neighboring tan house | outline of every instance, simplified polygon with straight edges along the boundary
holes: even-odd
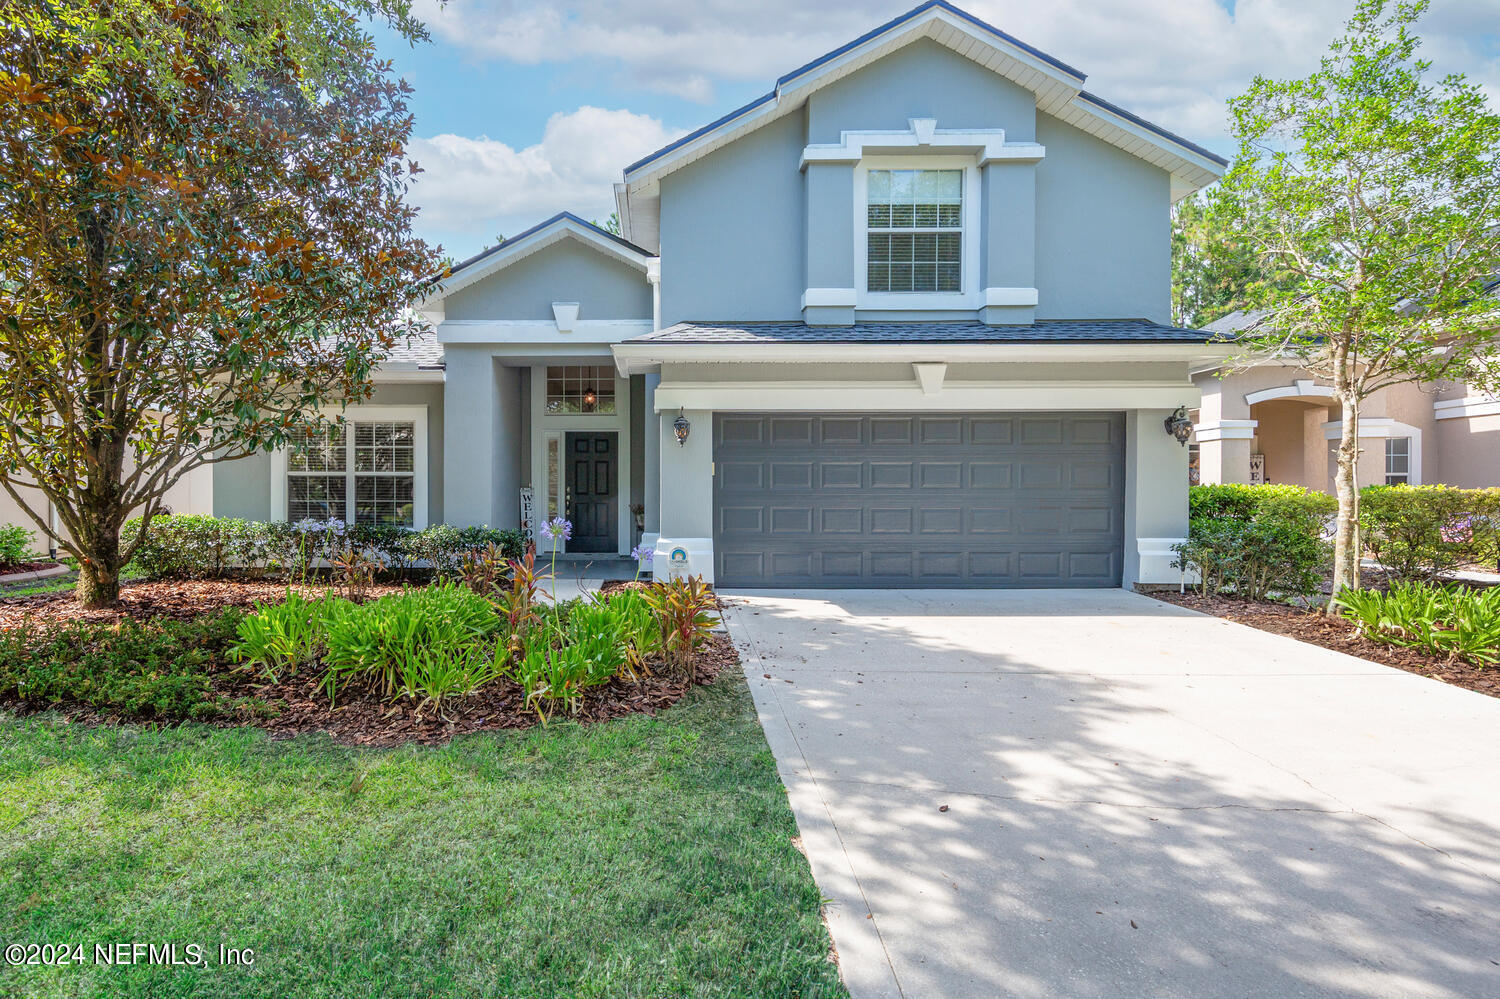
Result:
[[[1316,379],[1294,364],[1269,362],[1224,374],[1215,366],[1193,374],[1203,399],[1194,417],[1193,465],[1189,481],[1207,483],[1287,483],[1333,492],[1337,445],[1342,433],[1341,408],[1328,381]],[[1362,448],[1357,471],[1357,484],[1444,484],[1468,488],[1500,486],[1500,401],[1472,391],[1460,383],[1412,383],[1385,387],[1367,398],[1360,408],[1359,434]],[[1206,327],[1217,334],[1229,335],[1249,325],[1245,313],[1233,313]]]
[[[1198,405],[1192,372],[1224,358],[1203,332],[1170,326],[1170,204],[1219,178],[1224,160],[1083,90],[1083,73],[943,2],[927,3],[779,79],[771,92],[626,168],[616,191],[621,237],[563,213],[461,264],[424,308],[436,331],[380,368],[373,400],[348,412],[351,431],[308,455],[269,455],[215,466],[214,512],[264,520],[336,515],[395,523],[518,526],[527,495],[533,521],[560,514],[574,522],[565,552],[627,554],[638,540],[631,506],[639,504],[657,572],[698,571],[721,586],[1116,586],[1178,579],[1169,546],[1186,534],[1188,452],[1164,426],[1179,406]]]

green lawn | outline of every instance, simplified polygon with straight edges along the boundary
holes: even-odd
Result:
[[[0,935],[5,943],[85,943],[150,942],[200,945],[210,957],[207,968],[131,967],[0,968],[0,996],[246,996],[842,996],[808,865],[791,843],[796,828],[741,677],[728,674],[655,719],[642,716],[593,727],[562,723],[521,733],[472,735],[441,749],[363,750],[308,737],[276,744],[255,730],[103,728],[0,715]],[[219,966],[219,945],[255,949],[253,969]]]

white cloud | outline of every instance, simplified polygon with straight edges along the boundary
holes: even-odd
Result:
[[[714,101],[717,81],[770,81],[912,7],[915,0],[849,0],[836,4],[810,4],[803,0],[639,0],[627,5],[605,0],[573,0],[563,4],[502,0],[418,0],[418,9],[438,38],[483,57],[526,63],[590,61],[616,66],[628,83],[706,103]],[[1221,0],[1131,0],[1104,4],[1095,0],[964,0],[959,6],[1089,74],[1088,88],[1168,127],[1204,140],[1225,134],[1224,98],[1242,89],[1255,74],[1290,75],[1310,71],[1353,7],[1353,0],[1237,0],[1232,16]],[[1462,70],[1500,94],[1500,46],[1493,0],[1436,0],[1420,29],[1426,40],[1425,53],[1441,71]]]
[[[612,185],[620,176],[623,166],[671,141],[679,134],[655,118],[626,111],[585,106],[571,112],[554,114],[547,122],[541,142],[518,150],[500,141],[446,134],[412,140],[408,153],[423,169],[414,186],[413,199],[420,208],[418,231],[460,258],[492,242],[497,235],[511,235],[559,211],[568,210],[585,218],[603,220],[614,210]]]

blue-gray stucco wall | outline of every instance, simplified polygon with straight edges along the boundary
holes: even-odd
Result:
[[[579,320],[652,318],[652,293],[644,271],[573,238],[566,237],[450,295],[444,303],[446,319],[465,320],[553,320],[552,302],[579,302]]]
[[[807,287],[846,287],[854,270],[852,226],[858,224],[857,210],[837,203],[840,196],[852,199],[851,167],[842,164],[799,171],[800,152],[807,142],[838,142],[843,129],[907,129],[910,117],[936,117],[939,129],[1005,128],[1008,141],[1039,141],[1047,149],[1032,178],[1013,175],[1014,167],[985,178],[986,217],[980,225],[985,286],[1021,286],[1032,270],[1039,297],[1036,318],[1144,318],[1166,322],[1170,313],[1170,178],[1167,172],[1037,110],[1031,93],[932,40],[910,45],[812,95],[807,105],[662,178],[661,186],[662,322],[789,320],[801,317],[801,295]],[[1034,195],[1035,207],[1020,204]],[[1017,239],[1030,245],[1003,245]]]

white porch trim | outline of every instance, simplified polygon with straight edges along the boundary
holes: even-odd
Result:
[[[1500,400],[1482,396],[1471,396],[1459,399],[1435,401],[1433,405],[1435,419],[1440,420],[1500,415]]]
[[[678,410],[741,411],[947,411],[1088,410],[1173,409],[1180,405],[1197,405],[1199,390],[1190,383],[1164,382],[1094,382],[1086,381],[962,382],[947,380],[932,394],[918,381],[795,382],[791,381],[670,381],[664,379],[655,391],[654,406],[658,413]]]
[[[1194,425],[1195,436],[1198,444],[1222,440],[1240,439],[1247,440],[1254,438],[1258,420],[1226,420],[1205,422]]]
[[[1289,385],[1270,388],[1246,394],[1244,398],[1248,406],[1275,399],[1291,397],[1310,397],[1333,398],[1335,394],[1333,387],[1319,385],[1312,379],[1299,379]]]
[[[911,118],[906,130],[841,130],[839,143],[815,143],[807,145],[802,152],[799,168],[805,168],[808,163],[858,163],[866,154],[866,146],[887,154],[894,151],[920,150],[924,152],[945,152],[977,155],[979,167],[993,160],[1035,162],[1045,157],[1045,147],[1035,142],[1007,142],[1003,128],[975,129],[938,129],[934,118]]]

